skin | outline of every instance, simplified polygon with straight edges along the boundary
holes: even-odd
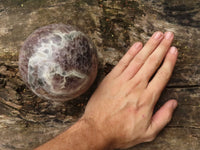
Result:
[[[153,112],[154,108],[159,98],[171,75],[177,59],[178,52],[176,48],[171,46],[174,37],[173,33],[169,32],[163,33],[157,30],[144,46],[139,42],[135,43],[127,52],[111,72],[106,76],[92,96],[87,104],[85,112],[81,119],[66,131],[50,141],[35,150],[94,150],[117,149],[115,148],[124,149],[145,142],[149,142],[155,139],[158,134],[171,120],[173,111],[177,106],[177,100],[168,100],[154,115]]]

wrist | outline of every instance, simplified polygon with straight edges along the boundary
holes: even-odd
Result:
[[[88,147],[89,149],[100,150],[112,150],[111,145],[111,140],[110,140],[104,136],[100,129],[97,126],[93,120],[88,118],[87,119],[83,117],[76,123],[76,126],[81,129],[81,132],[86,139],[87,137],[87,143],[89,147]]]

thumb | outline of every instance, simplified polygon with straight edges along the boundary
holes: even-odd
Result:
[[[153,115],[151,123],[147,130],[146,134],[147,138],[148,136],[147,141],[152,141],[156,136],[170,121],[172,117],[173,112],[177,106],[177,101],[175,100],[170,100],[168,101]]]

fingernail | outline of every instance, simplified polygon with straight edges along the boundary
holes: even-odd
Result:
[[[172,54],[176,54],[177,52],[177,48],[175,47],[171,47],[170,50],[171,55]]]
[[[166,32],[165,35],[165,39],[171,39],[173,37],[173,33],[171,32]]]
[[[154,39],[160,39],[161,38],[163,34],[160,32],[155,32],[153,36]]]
[[[140,48],[142,44],[140,42],[136,42],[138,43],[135,43],[134,47],[137,49],[139,49]]]

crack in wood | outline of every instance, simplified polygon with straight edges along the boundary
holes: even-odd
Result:
[[[200,85],[196,84],[198,85],[182,85],[178,86],[180,85],[174,86],[168,86],[166,87],[167,89],[178,88],[182,89],[187,88],[200,88]]]
[[[166,128],[180,128],[193,129],[198,129],[199,131],[200,127],[200,126],[188,126],[174,125],[168,125],[170,126],[166,126]]]
[[[6,10],[4,10],[4,9],[0,9],[0,13]]]

